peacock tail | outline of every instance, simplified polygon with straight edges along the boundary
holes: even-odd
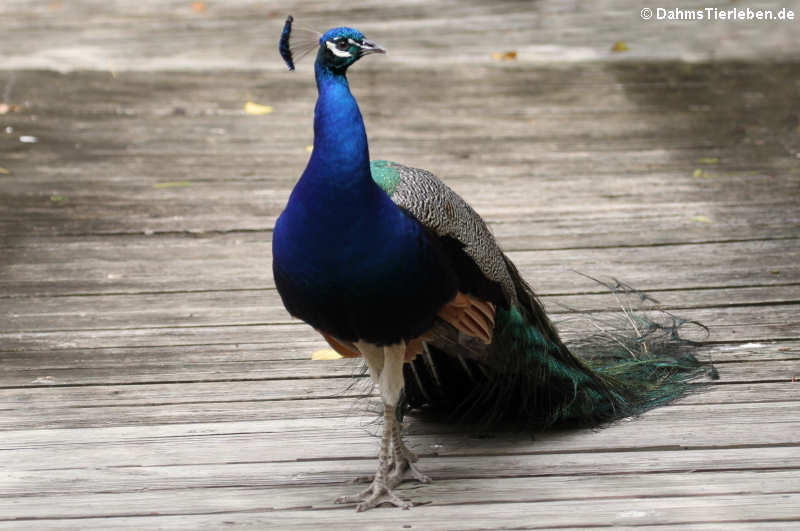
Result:
[[[432,330],[424,352],[405,367],[405,395],[407,406],[434,414],[441,419],[493,426],[510,423],[523,427],[544,427],[559,423],[592,425],[634,415],[678,398],[690,390],[689,381],[701,371],[701,365],[691,353],[691,342],[682,339],[677,331],[686,322],[674,322],[667,328],[646,314],[628,309],[620,324],[604,325],[601,333],[586,336],[570,349],[562,339],[529,284],[522,278],[512,261],[502,252],[482,219],[468,204],[430,172],[387,161],[371,161],[372,179],[400,206],[447,241],[459,241],[460,251],[477,264],[478,273],[468,264],[461,266],[462,288],[497,304],[491,344],[483,344],[441,322]]]
[[[479,359],[450,355],[453,346],[442,340],[432,342],[426,352],[405,367],[406,395],[407,405],[441,421],[468,423],[484,427],[543,428],[558,424],[591,426],[639,414],[679,398],[694,388],[691,383],[704,369],[692,352],[696,344],[681,337],[679,331],[683,326],[692,325],[705,329],[699,322],[681,320],[661,311],[640,312],[622,307],[614,322],[604,322],[602,331],[586,335],[566,346],[531,289],[509,261],[513,279],[525,301],[520,306],[498,310],[493,342],[487,358]]]

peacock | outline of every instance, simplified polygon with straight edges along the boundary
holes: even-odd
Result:
[[[431,480],[417,467],[417,457],[405,446],[401,434],[402,414],[411,408],[437,412],[437,418],[532,428],[563,422],[590,425],[632,415],[675,398],[685,390],[686,376],[698,365],[691,354],[660,355],[648,350],[643,356],[619,355],[580,358],[565,345],[531,288],[501,249],[482,218],[465,201],[432,173],[385,160],[371,160],[364,123],[346,78],[347,69],[364,56],[387,52],[356,29],[341,26],[313,36],[305,47],[301,39],[308,31],[292,30],[293,18],[287,17],[278,48],[290,70],[301,55],[316,48],[315,74],[318,93],[314,117],[314,141],[310,158],[273,230],[273,279],[287,312],[314,327],[337,352],[346,357],[363,357],[383,403],[383,426],[376,473],[364,491],[337,499],[336,503],[356,503],[358,512],[386,503],[407,509],[411,504],[396,495],[393,488],[409,477],[425,484]]]

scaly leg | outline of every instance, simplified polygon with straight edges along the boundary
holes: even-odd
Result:
[[[418,461],[418,457],[406,447],[401,436],[401,427],[396,421],[392,434],[392,471],[389,477],[389,482],[393,486],[402,482],[405,472],[408,471],[414,479],[422,483],[430,483],[431,479],[419,470],[415,463]]]
[[[378,469],[370,486],[355,496],[344,496],[337,499],[335,503],[358,503],[356,511],[364,511],[386,502],[405,509],[409,508],[410,504],[404,501],[392,492],[395,482],[389,483],[389,473],[391,465],[390,447],[393,447],[395,432],[399,440],[399,431],[396,426],[395,411],[403,385],[403,375],[402,371],[405,353],[405,344],[402,342],[381,348],[364,342],[355,343],[357,347],[364,357],[369,367],[371,377],[378,384],[384,404],[384,426],[378,461]]]
[[[388,487],[392,488],[403,482],[407,471],[410,473],[413,479],[422,483],[430,483],[431,479],[419,470],[415,464],[419,459],[412,451],[407,448],[402,439],[401,434],[401,426],[399,422],[395,420],[392,430],[391,451],[389,466],[390,470],[387,480]],[[374,476],[361,476],[352,481],[355,483],[370,483],[374,480]]]

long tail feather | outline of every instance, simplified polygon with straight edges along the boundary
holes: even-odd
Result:
[[[680,397],[689,389],[688,380],[700,373],[701,365],[691,353],[694,344],[681,338],[678,332],[682,326],[690,324],[665,313],[669,324],[661,324],[622,301],[617,323],[606,320],[592,321],[597,333],[566,346],[529,286],[521,277],[512,263],[506,260],[516,288],[519,305],[506,310],[497,308],[493,341],[485,358],[452,356],[452,349],[432,341],[425,361],[419,358],[407,369],[406,398],[410,406],[424,409],[446,419],[488,425],[512,422],[518,426],[541,427],[563,422],[590,425],[637,414]],[[605,284],[614,297],[635,296],[646,302],[646,296],[615,280],[615,284]]]

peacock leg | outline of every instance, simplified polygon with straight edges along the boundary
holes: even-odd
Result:
[[[408,471],[414,479],[422,483],[430,483],[431,479],[419,470],[415,463],[418,461],[418,457],[410,450],[407,447],[402,440],[400,423],[395,421],[395,425],[392,434],[392,471],[389,477],[389,483],[393,486],[402,482],[405,472]]]
[[[415,463],[418,461],[418,458],[404,443],[401,436],[401,425],[396,419],[392,430],[391,451],[389,466],[390,470],[387,480],[388,487],[392,488],[403,482],[407,471],[413,479],[422,483],[430,483],[431,479],[419,470]],[[361,476],[354,479],[352,483],[370,483],[374,480],[374,476]]]
[[[405,346],[403,342],[383,348],[361,342],[355,344],[366,360],[370,370],[370,375],[379,387],[384,404],[384,424],[378,460],[378,468],[370,486],[355,496],[344,496],[336,499],[334,503],[358,503],[356,511],[364,511],[386,502],[405,509],[411,507],[410,503],[403,501],[391,489],[397,484],[389,481],[389,473],[392,466],[390,450],[393,446],[393,434],[397,431],[395,411],[403,385],[403,375],[402,370],[405,353]]]

